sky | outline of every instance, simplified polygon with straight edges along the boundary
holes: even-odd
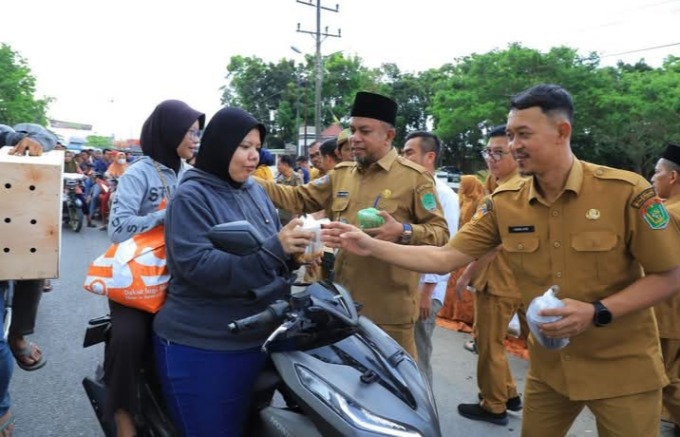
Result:
[[[304,56],[292,51],[291,45],[310,55],[316,49],[313,36],[296,32],[298,22],[303,30],[315,30],[316,21],[315,0],[134,0],[24,0],[3,2],[0,40],[24,57],[37,81],[36,97],[50,96],[55,99],[47,111],[50,119],[91,124],[96,135],[115,135],[117,139],[138,138],[141,125],[157,104],[169,98],[180,99],[211,117],[220,107],[221,86],[226,85],[226,67],[232,55],[256,56],[273,63],[284,57],[302,62]],[[321,0],[322,6],[332,8],[339,3],[339,12],[322,12],[322,27],[335,34],[339,28],[343,37],[323,40],[321,54],[338,52],[361,57],[367,67],[377,67],[386,62],[396,63],[402,71],[414,72],[437,67],[463,56],[503,48],[514,42],[543,51],[562,44],[577,49],[582,53],[597,52],[606,66],[620,61],[633,63],[642,58],[657,68],[668,55],[680,56],[680,35],[677,30],[680,19],[680,0],[572,0],[566,3],[541,0],[455,0],[334,0]]]

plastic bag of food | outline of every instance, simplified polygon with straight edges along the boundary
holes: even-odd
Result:
[[[543,346],[548,349],[555,350],[561,349],[569,344],[569,339],[561,339],[549,338],[542,333],[539,327],[541,324],[559,321],[563,317],[557,316],[544,316],[540,315],[541,311],[548,309],[561,308],[565,304],[555,296],[559,290],[559,286],[551,286],[544,294],[533,299],[528,308],[526,314],[527,323],[532,334],[537,341]]]

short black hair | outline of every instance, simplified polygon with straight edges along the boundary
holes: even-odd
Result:
[[[521,110],[539,106],[545,115],[551,115],[554,113],[561,113],[567,117],[570,123],[573,123],[574,106],[570,93],[560,86],[552,84],[541,84],[532,87],[516,95],[511,98],[511,109]]]
[[[507,135],[506,130],[506,126],[504,123],[503,125],[499,125],[491,127],[488,133],[488,137],[491,138],[500,137],[504,137]]]
[[[434,134],[430,132],[426,131],[414,131],[416,132],[409,133],[405,139],[405,142],[411,139],[417,138],[421,138],[420,147],[423,153],[431,152],[435,152],[435,160],[441,152],[441,143],[439,138]]]
[[[289,155],[281,155],[279,158],[279,162],[281,162],[289,166],[290,167],[294,167],[295,162],[294,162],[293,158]]]
[[[305,156],[301,156],[303,155],[296,157],[296,163],[301,163],[308,162],[308,158]]]
[[[337,142],[335,138],[324,141],[324,142],[321,144],[319,150],[322,156],[336,156],[335,151],[337,147]]]

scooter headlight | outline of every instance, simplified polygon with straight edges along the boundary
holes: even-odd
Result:
[[[347,421],[364,430],[381,434],[386,436],[397,437],[423,437],[418,431],[406,427],[406,426],[377,415],[366,409],[356,402],[347,398],[327,382],[303,366],[296,366],[296,371],[303,385],[313,393],[327,405]]]

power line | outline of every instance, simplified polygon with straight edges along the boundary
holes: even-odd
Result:
[[[665,48],[676,46],[680,46],[680,42],[674,43],[656,46],[638,49],[616,53],[601,55],[600,59],[609,57],[618,56],[636,53]]]

